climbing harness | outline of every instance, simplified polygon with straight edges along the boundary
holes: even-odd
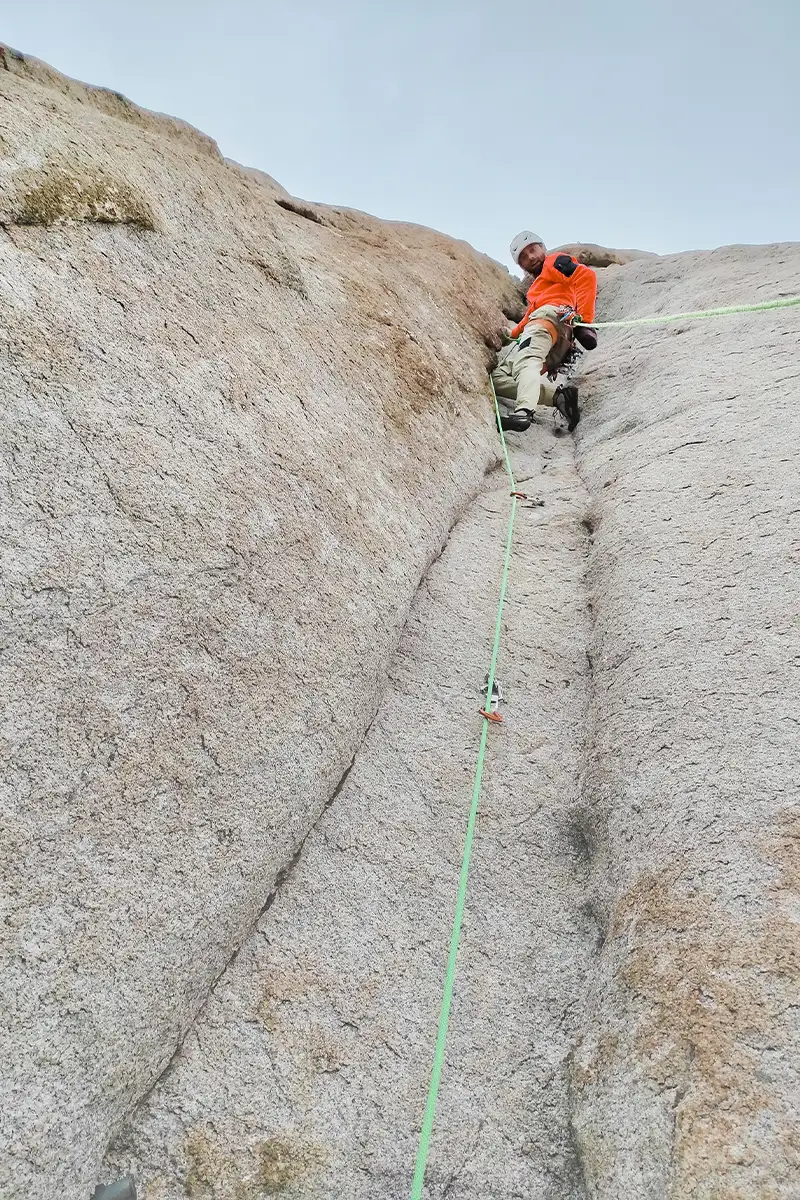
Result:
[[[522,494],[517,490],[504,436],[500,423],[500,413],[494,385],[490,379],[496,416],[510,488],[511,504],[490,665],[486,678],[485,704],[481,712],[483,719],[462,860],[432,1068],[426,1105],[421,1129],[410,1200],[421,1200],[445,1052],[449,1017],[452,1000],[457,958],[466,897],[467,881],[480,794],[489,725],[502,721],[502,716],[496,711],[503,694],[500,685],[496,683],[496,667],[500,643],[502,615],[505,600],[515,518]]]
[[[563,325],[572,326],[576,320],[580,323],[580,318],[576,309],[569,305],[564,305],[558,307],[559,316],[559,320]]]

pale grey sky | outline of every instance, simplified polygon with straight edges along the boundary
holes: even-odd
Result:
[[[497,3],[487,0],[245,0],[30,0],[24,5],[2,0],[2,39],[82,80],[120,90],[140,104],[184,118],[215,138],[225,155],[267,171],[296,195],[438,227],[507,262],[507,242],[521,227],[533,228],[550,244],[578,240],[667,252],[737,242],[800,240],[800,4],[795,0],[573,0],[569,3]]]

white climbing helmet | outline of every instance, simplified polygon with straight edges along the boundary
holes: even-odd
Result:
[[[519,266],[519,257],[524,248],[533,244],[543,244],[543,239],[538,235],[528,230],[519,233],[512,241],[510,245],[510,250],[511,256],[515,263]]]

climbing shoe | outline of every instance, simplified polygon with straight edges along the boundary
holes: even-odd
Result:
[[[512,431],[519,432],[528,429],[532,421],[532,413],[526,409],[519,408],[509,412],[501,412],[500,419],[500,424],[503,431],[508,432]]]
[[[567,422],[568,431],[573,432],[580,419],[580,413],[578,401],[578,388],[573,385],[561,385],[557,388],[554,398],[554,406]]]

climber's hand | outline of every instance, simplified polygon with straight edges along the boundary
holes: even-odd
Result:
[[[486,345],[495,352],[499,352],[511,340],[505,330],[497,330],[486,336],[485,341]]]

